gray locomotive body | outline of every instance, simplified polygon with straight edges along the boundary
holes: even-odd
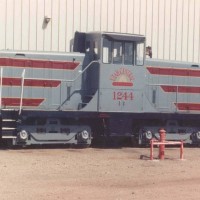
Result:
[[[76,32],[73,44],[73,52],[68,53],[42,52],[24,52],[0,51],[0,65],[1,69],[0,84],[1,130],[1,140],[13,145],[50,144],[72,144],[84,146],[89,146],[93,140],[97,141],[101,138],[128,138],[137,143],[144,144],[157,134],[157,129],[165,123],[172,139],[183,139],[190,143],[198,142],[199,131],[198,122],[200,108],[199,99],[200,70],[198,65],[162,61],[150,59],[145,61],[145,37],[141,35],[124,34],[103,32],[83,33]]]
[[[152,59],[147,59],[145,63],[146,73],[145,89],[144,90],[145,96],[148,100],[153,108],[155,113],[151,115],[148,111],[144,112],[152,116],[148,119],[142,119],[138,121],[139,125],[136,132],[139,132],[139,143],[142,144],[149,143],[149,140],[154,137],[158,139],[159,138],[158,129],[162,127],[165,128],[167,133],[166,138],[168,140],[182,140],[186,143],[193,144],[199,144],[200,138],[200,126],[199,122],[200,104],[200,98],[199,94],[200,88],[200,73],[199,64],[184,62],[169,61]]]

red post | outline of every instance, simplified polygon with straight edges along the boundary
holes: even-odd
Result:
[[[160,144],[159,147],[159,158],[160,160],[164,160],[164,154],[165,148],[165,144]],[[166,131],[162,128],[160,130],[159,128],[160,142],[165,142],[166,135]]]
[[[151,145],[150,150],[150,160],[153,160],[153,138],[150,142]]]
[[[180,154],[180,158],[182,161],[183,157],[183,141],[181,141]]]

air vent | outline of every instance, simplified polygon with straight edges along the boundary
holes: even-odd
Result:
[[[191,67],[195,67],[196,68],[200,66],[198,65],[191,65]]]

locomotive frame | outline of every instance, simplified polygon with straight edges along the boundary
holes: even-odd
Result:
[[[0,57],[1,75],[0,79],[1,141],[10,145],[19,145],[23,146],[37,144],[68,144],[86,147],[100,141],[109,141],[116,137],[118,141],[127,140],[135,144],[148,144],[153,137],[158,137],[157,132],[162,125],[167,129],[169,140],[183,140],[187,143],[199,144],[200,138],[200,127],[198,123],[200,116],[200,98],[199,94],[200,74],[199,65],[191,63],[182,63],[150,59],[145,60],[145,37],[141,35],[126,34],[122,33],[96,32],[84,33],[76,32],[71,46],[72,52],[66,53],[50,52],[0,51]]]

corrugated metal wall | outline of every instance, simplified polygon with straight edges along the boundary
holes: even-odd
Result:
[[[70,40],[76,30],[81,31],[115,31],[140,34],[146,35],[147,39],[147,44],[153,47],[153,57],[163,59],[179,60],[196,62],[200,62],[200,0],[0,0],[0,6],[1,10],[0,15],[0,49],[32,50],[43,51],[69,51],[69,46]],[[44,26],[44,16],[48,16],[52,19],[47,26]]]

